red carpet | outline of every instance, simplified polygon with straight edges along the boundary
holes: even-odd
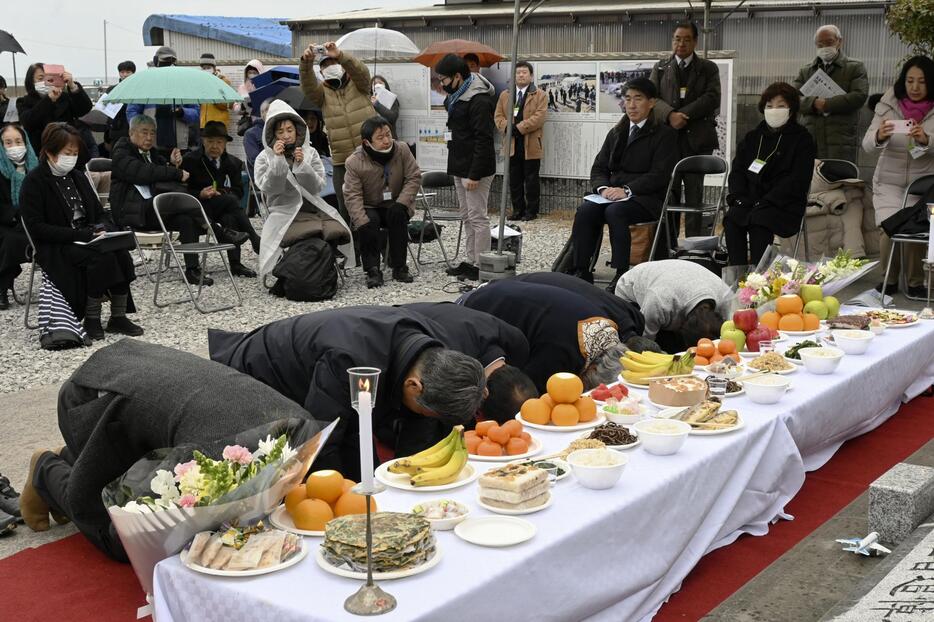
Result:
[[[921,397],[902,407],[898,414],[873,432],[846,443],[827,465],[808,476],[802,489],[785,510],[797,519],[776,524],[765,537],[743,536],[733,544],[705,556],[684,582],[681,590],[663,607],[655,619],[660,622],[697,620],[714,608],[776,559],[862,493],[875,478],[918,449],[934,436],[934,399]],[[72,622],[124,622],[135,619],[136,608],[145,602],[131,566],[110,561],[79,534],[35,549],[26,550],[0,561],[4,618],[23,622],[65,620]]]
[[[654,622],[681,622],[700,619],[752,579],[760,572],[864,492],[872,482],[891,467],[919,449],[934,436],[934,397],[919,397],[902,406],[899,412],[876,430],[845,443],[829,462],[817,471],[808,474],[801,490],[785,509],[796,518],[792,521],[782,521],[772,526],[765,537],[742,536],[734,543],[704,556],[683,583],[682,587],[660,610]]]

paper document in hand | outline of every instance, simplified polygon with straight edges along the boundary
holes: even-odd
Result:
[[[101,97],[95,105],[94,108],[101,111],[110,119],[114,119],[123,107],[125,105],[121,103],[109,103],[107,100],[107,94]]]
[[[379,89],[376,96],[377,102],[387,109],[391,109],[392,105],[396,102],[397,98],[395,94],[391,92],[386,89]]]
[[[846,92],[825,72],[819,68],[804,85],[800,88],[800,93],[806,97],[829,98],[845,94]]]
[[[19,121],[19,119],[16,104],[16,100],[19,98],[13,97],[15,98],[10,98],[7,109],[3,118],[0,122],[5,123],[15,123]]]
[[[584,200],[589,202],[597,204],[606,204],[629,200],[628,197],[621,199],[614,200],[608,199],[598,194],[593,194],[585,195]]]
[[[522,235],[521,232],[507,225],[503,228],[503,236],[505,240],[511,237],[519,237]],[[491,235],[493,239],[498,239],[499,229],[499,225],[492,225],[491,228]]]
[[[129,235],[133,235],[133,231],[117,231],[113,232],[105,232],[98,235],[89,242],[77,241],[73,243],[84,246],[91,246],[102,242],[105,240]]]

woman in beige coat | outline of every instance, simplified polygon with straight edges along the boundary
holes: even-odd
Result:
[[[886,91],[875,108],[873,120],[864,137],[862,147],[868,153],[879,152],[879,158],[873,178],[873,201],[877,225],[902,208],[906,188],[916,178],[934,173],[934,151],[929,143],[934,133],[934,61],[924,56],[916,56],[906,61],[894,86]],[[923,246],[911,244],[904,249],[907,295],[922,298],[925,294],[921,265]],[[885,294],[896,293],[899,271],[899,253],[895,253],[889,282],[885,287]],[[881,257],[884,263],[888,259],[891,242],[883,233],[880,240]],[[910,130],[900,127],[906,119],[911,121]],[[917,201],[920,197],[908,196],[908,206]],[[884,285],[880,283],[876,289],[881,292]]]

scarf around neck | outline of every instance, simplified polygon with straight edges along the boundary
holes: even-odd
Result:
[[[934,101],[928,100],[924,100],[916,102],[906,97],[899,100],[899,107],[905,119],[910,119],[920,124],[934,106]]]
[[[459,99],[466,91],[472,83],[475,75],[471,74],[454,93],[450,94],[445,100],[444,104],[446,109],[449,110]]]
[[[16,164],[12,162],[4,149],[0,146],[0,175],[9,180],[11,191],[11,201],[14,209],[18,209],[19,205],[20,191],[22,183],[27,173],[35,168],[39,163],[34,151],[28,141],[26,141],[26,154],[24,162],[25,170],[23,171],[18,170]]]

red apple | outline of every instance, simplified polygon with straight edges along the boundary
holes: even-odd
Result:
[[[771,331],[767,326],[759,325],[753,330],[746,334],[746,349],[751,352],[759,352],[759,343],[762,341],[768,341],[772,339]]]
[[[734,312],[732,319],[736,328],[737,328],[745,333],[748,333],[756,328],[758,324],[758,314],[755,309],[742,309]]]
[[[778,330],[770,328],[769,329],[771,336],[772,341],[779,339],[780,335]]]

